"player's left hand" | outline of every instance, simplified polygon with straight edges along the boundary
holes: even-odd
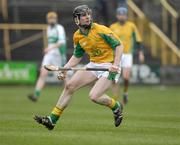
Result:
[[[47,53],[52,49],[48,47],[44,49],[44,53]]]
[[[115,65],[112,65],[109,69],[110,72],[115,72],[120,73],[121,70],[119,66]]]
[[[141,50],[139,53],[139,57],[138,55],[139,59],[138,57],[140,63],[144,63],[145,57],[144,58],[144,54]]]
[[[58,74],[58,79],[60,80],[64,80],[66,77],[67,72],[65,71],[59,71]]]

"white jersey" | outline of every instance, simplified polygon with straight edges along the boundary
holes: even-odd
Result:
[[[54,27],[48,26],[47,29],[48,47],[58,42],[64,43],[64,44],[66,43],[66,39],[64,27],[62,25],[58,24],[57,23]],[[49,52],[50,53],[57,53],[61,52],[59,50],[59,48],[55,49],[54,49]]]
[[[55,48],[50,51],[44,55],[43,61],[42,62],[42,66],[47,65],[52,65],[63,66],[66,62],[66,40],[65,31],[63,26],[59,24],[57,24],[53,27],[49,26],[47,28],[48,47],[50,47],[52,45],[57,44],[55,43],[60,42],[61,44],[60,48]]]

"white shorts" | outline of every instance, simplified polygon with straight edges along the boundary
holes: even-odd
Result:
[[[121,60],[121,67],[124,68],[131,68],[133,64],[133,58],[132,54],[123,54]]]
[[[121,74],[116,74],[110,73],[107,71],[91,71],[98,79],[102,77],[108,78],[108,79],[116,82],[117,83],[119,79],[120,75]],[[99,63],[101,64],[97,63],[91,62],[87,64],[86,67],[91,68],[108,68],[113,64],[111,63]]]
[[[61,57],[60,53],[48,53],[44,55],[42,63],[42,66],[47,65],[51,65],[62,66]]]

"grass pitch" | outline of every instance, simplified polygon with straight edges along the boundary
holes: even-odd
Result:
[[[33,87],[25,86],[0,86],[0,145],[180,145],[180,89],[177,87],[168,87],[162,88],[159,86],[141,86],[131,87],[129,92],[130,100],[129,104],[124,109],[124,119],[121,127],[115,128],[113,122],[112,112],[107,108],[92,103],[88,97],[89,88],[82,89],[75,94],[72,102],[68,109],[66,109],[62,117],[53,131],[49,131],[42,126],[38,125],[32,118],[34,114],[46,115],[50,113],[55,104],[62,89],[56,86],[52,87],[46,87],[43,91],[39,102],[35,103],[30,102],[25,95],[33,91]]]

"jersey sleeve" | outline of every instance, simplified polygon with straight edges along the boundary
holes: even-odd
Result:
[[[105,27],[102,27],[100,32],[99,33],[99,34],[104,41],[113,49],[115,49],[119,44],[120,46],[121,42],[117,35],[113,32],[112,33],[111,29],[104,26]]]
[[[141,43],[142,41],[141,35],[140,34],[136,26],[137,25],[133,25],[133,34],[134,32],[136,42],[137,42]]]
[[[58,29],[58,42],[60,42],[65,43],[66,41],[66,37],[65,30],[63,26],[59,26]]]
[[[76,36],[76,35],[75,33],[73,38],[74,44],[74,50],[73,55],[78,58],[82,57],[83,56],[85,51],[84,50],[81,46]]]

